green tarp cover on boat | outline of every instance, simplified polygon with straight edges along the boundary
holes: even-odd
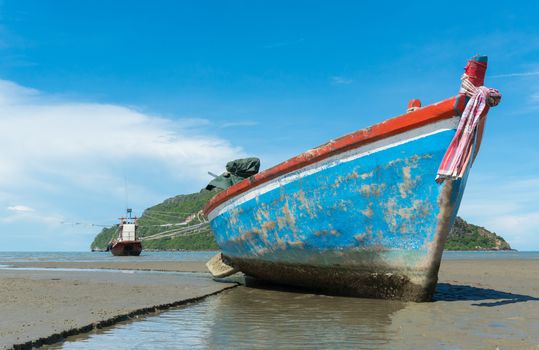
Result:
[[[206,187],[207,190],[211,190],[215,188],[223,189],[223,190],[245,179],[258,173],[260,168],[260,159],[255,157],[248,158],[238,159],[228,162],[226,165],[226,169],[227,171],[213,179]]]

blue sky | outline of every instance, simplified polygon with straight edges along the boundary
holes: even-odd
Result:
[[[457,93],[460,75],[467,59],[478,52],[490,56],[487,84],[503,92],[503,102],[490,113],[484,142],[470,179],[460,213],[467,220],[495,231],[520,250],[539,250],[539,38],[538,5],[531,1],[510,7],[501,2],[453,2],[449,4],[336,1],[192,1],[0,1],[0,207],[0,250],[86,250],[98,229],[60,224],[66,222],[112,223],[125,207],[125,182],[128,188],[129,204],[138,212],[173,195],[197,191],[209,180],[206,171],[220,172],[228,159],[248,155],[260,156],[264,169],[330,139],[404,112],[408,99],[419,98],[427,105]]]

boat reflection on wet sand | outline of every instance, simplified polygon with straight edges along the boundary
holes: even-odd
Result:
[[[306,349],[357,348],[358,343],[363,348],[380,348],[389,342],[394,335],[388,330],[391,324],[391,315],[405,306],[404,302],[382,300],[339,297],[300,293],[290,290],[284,290],[238,287],[208,298],[204,301],[147,318],[141,321],[124,323],[111,328],[97,330],[94,334],[72,337],[67,342],[50,347],[54,349],[103,349],[117,343],[118,339],[122,339],[122,345],[126,348],[149,349],[218,349],[222,348],[241,349],[299,348]]]

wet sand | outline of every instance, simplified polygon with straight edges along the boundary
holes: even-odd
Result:
[[[96,269],[112,269],[131,270],[154,271],[167,271],[190,272],[208,272],[205,266],[205,262],[191,261],[145,261],[137,262],[133,261],[127,262],[118,261],[96,262],[0,262],[0,265],[5,264],[12,267],[33,268],[57,268]]]
[[[385,340],[379,342],[377,348],[400,349],[432,348],[465,349],[539,349],[539,260],[446,260],[442,263],[439,282],[434,303],[401,303],[399,307],[389,308],[381,325]],[[176,262],[131,263],[122,262],[66,263],[37,262],[11,264],[23,267],[85,268],[194,271],[199,273],[168,274],[148,273],[143,279],[135,273],[110,272],[40,271],[0,270],[0,315],[0,344],[7,346],[72,329],[104,320],[110,320],[119,315],[125,315],[134,310],[172,303],[213,293],[232,285],[214,282],[205,274],[203,262]],[[349,324],[367,324],[370,317],[359,317],[355,320],[352,312],[345,321]],[[354,301],[358,308],[369,308],[371,304],[379,308],[386,302]],[[269,291],[267,297],[275,309],[279,303],[279,294]],[[350,298],[332,298],[333,302],[351,306]],[[245,297],[239,297],[238,305],[245,305]],[[282,304],[291,298],[284,292]],[[315,318],[307,329],[316,328]],[[369,310],[362,310],[362,315],[368,314]],[[240,290],[253,290],[242,286]],[[234,290],[226,294],[239,294]],[[327,311],[337,307],[329,305]],[[233,312],[224,307],[223,312]],[[282,339],[282,345],[286,345],[286,339]]]
[[[89,331],[97,327],[105,326],[143,314],[190,302],[234,286],[236,284],[215,282],[206,274],[196,274],[154,273],[142,272],[134,273],[81,271],[46,271],[0,270],[0,349],[9,348],[15,345],[48,343],[60,340],[65,336]]]
[[[403,309],[393,314],[389,331],[394,332],[388,348],[412,349],[421,348],[465,349],[539,349],[539,260],[458,260],[442,262],[434,303],[407,303]]]

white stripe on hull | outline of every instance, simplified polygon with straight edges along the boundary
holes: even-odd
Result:
[[[445,131],[457,128],[460,117],[456,116],[455,117],[443,120],[404,132],[387,138],[370,143],[348,151],[335,155],[278,177],[253,188],[230,199],[224,202],[218,206],[208,214],[209,221],[234,207],[238,206],[263,194],[297,180],[335,166],[339,164],[348,162],[387,149],[439,133]]]

